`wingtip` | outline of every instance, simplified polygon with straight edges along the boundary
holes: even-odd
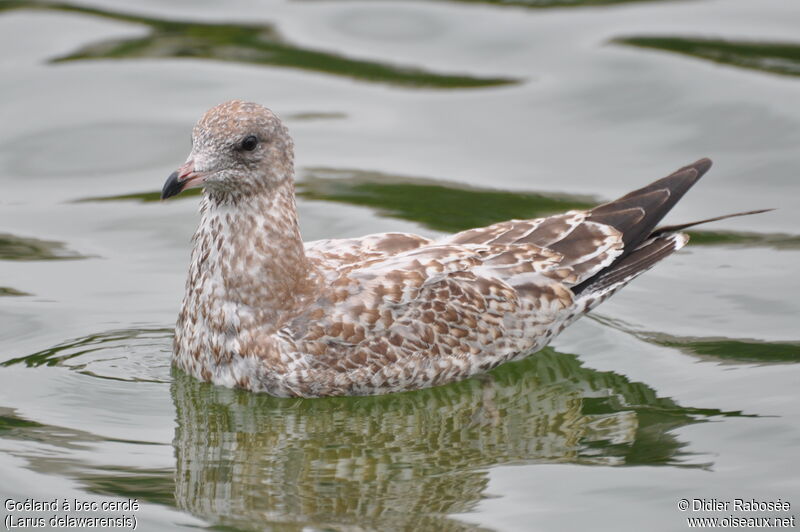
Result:
[[[707,170],[713,165],[713,161],[709,158],[708,157],[704,157],[695,162],[695,166],[701,167],[705,170]]]
[[[702,176],[712,167],[713,163],[710,158],[704,157],[685,167],[693,169],[698,172],[698,176]]]

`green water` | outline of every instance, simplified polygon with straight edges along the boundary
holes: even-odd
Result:
[[[800,408],[800,280],[800,179],[799,4],[783,0],[395,1],[326,0],[201,2],[106,0],[72,3],[0,0],[0,314],[0,500],[138,501],[137,511],[58,513],[74,517],[135,515],[139,530],[660,530],[688,530],[687,517],[728,517],[732,512],[680,511],[683,498],[789,500],[791,512],[732,513],[738,517],[788,517],[800,509]],[[704,155],[716,165],[669,217],[671,224],[760,207],[777,211],[718,223],[693,230],[691,244],[567,330],[538,355],[455,385],[386,397],[286,400],[203,385],[169,368],[172,331],[182,293],[192,231],[197,222],[197,193],[158,202],[159,187],[188,154],[190,128],[205,109],[233,97],[260,101],[283,116],[296,140],[300,221],[306,240],[406,230],[434,236],[492,222],[584,208],[626,192]],[[51,518],[53,512],[18,512],[2,507],[1,515]]]

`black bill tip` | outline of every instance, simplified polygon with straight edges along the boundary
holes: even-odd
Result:
[[[183,189],[184,183],[181,183],[178,178],[178,172],[176,171],[169,176],[162,189],[161,194],[161,199],[163,200],[174,196],[179,194]]]

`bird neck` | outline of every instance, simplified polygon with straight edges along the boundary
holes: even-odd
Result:
[[[277,328],[295,313],[309,290],[314,272],[305,254],[297,217],[293,180],[287,179],[273,185],[266,193],[243,196],[237,201],[222,201],[207,190],[201,206],[201,221],[195,236],[192,265],[187,283],[187,300],[196,297],[209,303],[209,312],[235,315],[223,319],[227,326],[243,326],[247,320],[260,327]]]

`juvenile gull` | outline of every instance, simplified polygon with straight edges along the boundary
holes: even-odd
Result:
[[[281,396],[370,395],[416,389],[460,380],[538,351],[568,325],[687,242],[689,237],[679,231],[693,224],[660,228],[655,226],[695,182],[711,167],[711,160],[702,159],[617,200],[586,211],[574,211],[539,219],[508,221],[465,231],[435,241],[407,233],[388,233],[304,243],[300,235],[294,195],[293,142],[284,124],[269,110],[257,104],[233,100],[209,110],[194,127],[190,157],[165,183],[161,198],[171,197],[186,189],[202,186],[201,220],[196,233],[185,294],[176,327],[173,364],[202,381]]]

